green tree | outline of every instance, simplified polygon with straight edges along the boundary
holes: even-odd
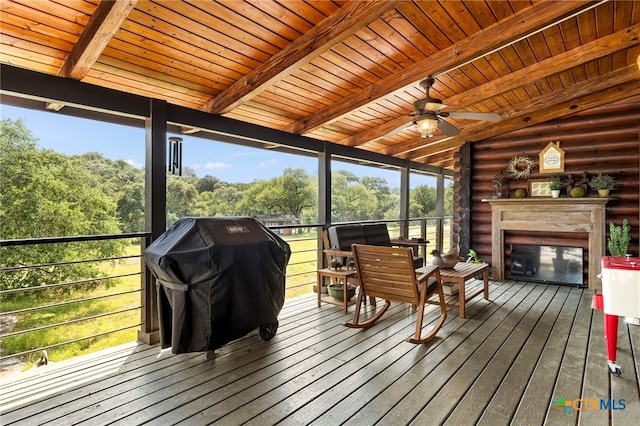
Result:
[[[410,217],[416,218],[430,216],[435,216],[436,212],[437,195],[436,188],[425,185],[419,185],[410,192]]]
[[[315,206],[314,200],[315,190],[312,186],[312,178],[302,169],[295,169],[287,168],[281,177],[255,182],[243,193],[243,199],[238,205],[238,213],[249,215],[291,215],[299,219],[304,210]]]
[[[190,177],[181,177],[168,175],[167,180],[166,215],[167,226],[171,226],[179,219],[186,216],[202,216],[206,215],[206,211],[202,210],[202,206],[200,203],[200,197],[195,185],[198,180]]]
[[[376,219],[374,215],[377,209],[378,201],[374,191],[363,185],[357,177],[349,171],[339,170],[332,174],[332,222],[341,222],[365,220]]]
[[[204,177],[199,179],[196,185],[196,188],[199,193],[208,192],[213,192],[223,183],[219,179],[210,175],[205,175]]]
[[[282,214],[277,207],[277,196],[275,193],[275,188],[271,185],[271,181],[268,180],[254,181],[242,194],[242,199],[237,206],[237,213],[240,215],[254,216],[259,215],[269,215]]]
[[[107,234],[119,233],[120,225],[117,217],[115,199],[104,193],[100,180],[86,168],[80,157],[71,157],[49,150],[38,149],[36,140],[21,120],[0,120],[0,181],[2,188],[0,195],[0,238],[5,239],[39,238],[46,237]],[[114,256],[120,252],[122,244],[114,241],[70,243],[9,247],[2,247],[0,254],[0,266],[10,268],[18,265],[55,264],[62,262]],[[60,266],[48,266],[0,275],[0,290],[49,284],[96,276],[100,273],[95,263],[79,263]]]
[[[334,210],[341,212],[342,217],[338,221],[356,221],[376,219],[374,213],[377,208],[377,200],[373,191],[360,184],[348,186],[342,197],[336,197],[337,204]]]
[[[79,156],[82,162],[94,175],[98,176],[102,184],[103,192],[114,198],[117,203],[117,210],[123,232],[138,232],[144,230],[144,196],[145,182],[144,171],[135,167],[123,160],[112,160],[105,157],[102,153],[92,152]]]
[[[133,182],[125,184],[121,189],[117,202],[117,209],[118,215],[122,224],[122,232],[140,232],[145,230],[145,216],[144,212],[145,188],[144,181],[140,182]]]
[[[201,209],[209,216],[232,216],[236,214],[237,206],[242,199],[242,193],[234,186],[222,182],[214,191],[205,191],[200,194]]]
[[[372,219],[376,219],[395,218],[399,217],[399,206],[400,202],[399,191],[393,194],[389,187],[386,179],[378,177],[369,177],[365,176],[360,179],[360,183],[373,192],[377,200],[376,209],[373,213]]]
[[[450,184],[445,187],[444,196],[444,212],[445,216],[453,216],[454,185],[452,181]]]
[[[279,190],[279,202],[284,214],[289,214],[299,219],[304,210],[315,206],[315,198],[316,190],[312,186],[312,178],[306,173],[304,169],[298,169],[286,168],[282,177],[277,178]]]

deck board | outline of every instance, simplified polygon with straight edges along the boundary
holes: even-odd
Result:
[[[214,357],[208,359],[202,354],[180,354],[141,344],[131,344],[11,376],[0,385],[1,424],[99,425],[176,424],[193,425],[280,424],[284,425],[457,424],[531,424],[632,425],[640,416],[640,327],[619,322],[618,360],[624,370],[620,378],[608,375],[602,312],[591,309],[591,290],[538,283],[504,281],[490,283],[490,301],[477,297],[467,305],[467,319],[460,319],[456,308],[452,308],[436,339],[425,345],[412,345],[404,340],[413,333],[417,313],[408,306],[395,303],[375,326],[359,331],[342,326],[353,317],[353,306],[346,315],[340,307],[324,304],[318,309],[314,294],[286,301],[277,334],[271,342],[263,342],[255,331],[216,350]],[[625,410],[570,410],[566,413],[554,406],[560,396],[570,401],[579,398],[625,400]],[[424,328],[431,327],[438,315],[437,306],[428,306]],[[371,316],[374,308],[366,306],[365,312]]]
[[[587,347],[586,367],[584,374],[582,392],[581,398],[593,400],[602,398],[609,399],[609,375],[608,371],[602,368],[597,367],[607,365],[607,359],[606,352],[600,350],[602,342],[595,339],[591,339]],[[592,424],[605,424],[608,422],[609,412],[602,410],[593,409],[593,407],[585,403],[587,409],[583,409],[578,412],[580,423],[585,422]],[[590,332],[597,335],[604,336],[604,322],[596,320],[595,315],[592,318],[593,324]]]
[[[489,334],[491,322],[498,319],[495,313],[505,306],[502,302],[510,298],[510,290],[501,297],[494,298],[492,303],[488,304],[489,309],[478,312],[472,322],[458,318],[453,322],[463,325],[445,339],[426,356],[419,359],[415,364],[410,366],[390,391],[384,392],[363,410],[353,417],[349,423],[354,424],[369,424],[374,421],[397,422],[410,421],[417,413],[417,409],[428,403],[438,390],[461,365],[473,350],[471,346],[477,346],[483,339],[477,336],[486,329],[485,334]],[[361,416],[367,416],[369,421],[365,421]],[[400,416],[407,416],[403,420]]]
[[[481,302],[469,306],[468,311],[478,315],[477,321],[469,321],[449,316],[440,334],[452,336],[446,339],[438,339],[428,346],[415,348],[405,356],[364,384],[336,406],[336,410],[330,410],[322,419],[346,421],[346,424],[372,424],[377,421],[388,411],[408,394],[419,384],[425,373],[431,370],[446,358],[450,351],[461,343],[470,330],[478,327],[482,322],[479,311],[482,311],[485,318],[491,315],[507,297],[504,286],[495,289],[493,302],[489,303]]]
[[[629,396],[639,392],[638,383],[633,368],[635,364],[631,350],[629,331],[629,327],[619,326],[619,331],[616,362],[623,366],[623,374],[611,381],[610,387],[611,391],[608,397],[614,402],[616,409],[611,410],[612,423],[615,425],[637,425],[640,421],[630,422],[631,418],[640,419],[640,405],[632,405],[622,410],[621,400],[626,400]],[[635,329],[639,327],[635,326],[630,328]],[[636,351],[636,359],[638,354]]]
[[[527,342],[527,345],[541,344],[537,351],[530,347],[526,347],[509,371],[495,395],[484,411],[479,423],[484,425],[505,424],[515,417],[518,424],[542,424],[544,420],[555,382],[564,350],[564,345],[558,343],[566,340],[575,317],[575,309],[580,299],[581,294],[577,292],[571,292],[565,287],[559,289],[560,294],[568,292],[567,296],[559,314],[554,320],[551,331],[546,334],[546,329],[536,328],[537,338],[533,341]]]
[[[508,383],[509,392],[504,394],[499,398],[502,404],[518,401],[531,375],[532,367],[539,356],[557,316],[569,292],[565,289],[549,287],[541,297],[504,342],[498,351],[483,369],[477,380],[469,390],[447,420],[447,424],[455,425],[472,421],[474,424],[487,411],[487,407],[503,383]],[[505,370],[504,365],[511,365],[511,369]],[[496,418],[492,416],[492,420],[495,425]]]
[[[518,304],[490,333],[482,343],[475,348],[476,345],[469,345],[468,351],[473,351],[469,357],[465,357],[464,364],[455,370],[455,374],[438,392],[428,406],[423,409],[415,419],[416,424],[423,424],[428,421],[434,421],[439,424],[447,420],[454,409],[466,408],[467,412],[478,407],[467,406],[464,402],[469,393],[470,388],[483,373],[485,368],[489,365],[499,349],[503,347],[508,339],[517,328],[518,324],[525,320],[531,309],[538,305],[540,310],[548,304],[552,296],[547,287],[542,293],[538,294],[534,291]],[[490,376],[489,381],[482,381],[479,385],[495,386],[490,382],[495,378]],[[458,404],[459,399],[464,404]],[[542,289],[541,285],[535,289]]]

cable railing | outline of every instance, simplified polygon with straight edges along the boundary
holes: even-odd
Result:
[[[0,307],[0,362],[16,358],[30,366],[39,361],[44,350],[56,359],[62,359],[136,340],[142,324],[143,290],[144,283],[142,249],[147,246],[150,237],[147,232],[112,235],[28,239],[0,241]],[[324,266],[325,257],[322,251],[321,233],[323,226],[319,224],[271,226],[290,246],[292,253],[286,272],[286,299],[314,291],[317,279],[316,271]],[[429,247],[447,251],[451,241],[451,218],[421,218],[409,221],[406,235],[410,238],[421,238],[429,240]],[[45,258],[30,264],[21,263],[8,264],[9,259],[20,259],[12,250],[29,250],[39,253],[53,252],[59,256],[59,245],[76,244],[72,253],[87,258],[65,259],[58,262]],[[117,241],[121,250],[120,255],[88,257],[100,242]],[[370,221],[387,223],[391,238],[400,237],[402,222],[398,220]],[[64,268],[79,268],[69,274],[64,274]],[[54,281],[55,277],[65,277],[69,275],[73,278]],[[77,248],[83,244],[91,245],[91,249]]]
[[[149,238],[149,233],[129,233],[112,235],[39,238],[4,240],[0,242],[0,302],[2,309],[0,313],[0,362],[12,358],[19,359],[29,365],[41,359],[43,351],[48,351],[58,359],[72,356],[135,340],[141,324],[141,278],[142,272],[141,249],[145,240]],[[109,256],[95,256],[108,244]],[[30,259],[35,260],[30,264],[24,263]]]

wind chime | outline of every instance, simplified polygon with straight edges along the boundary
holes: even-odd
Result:
[[[182,176],[182,138],[178,137],[169,137],[168,156],[168,172],[174,175]]]

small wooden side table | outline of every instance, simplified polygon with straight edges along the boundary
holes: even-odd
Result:
[[[460,262],[455,265],[454,269],[440,267],[440,273],[442,282],[448,282],[457,283],[459,290],[457,303],[447,303],[447,306],[458,307],[459,315],[460,318],[465,318],[465,307],[466,303],[478,295],[484,292],[484,298],[489,301],[488,272],[488,263],[482,263],[478,264],[470,263]],[[475,291],[469,295],[465,295],[465,281],[481,273],[483,274],[483,287]],[[428,267],[422,267],[415,270],[419,272]]]
[[[427,255],[427,245],[430,241],[422,239],[411,239],[397,238],[390,240],[391,244],[395,246],[406,247],[410,247],[415,248],[415,255],[420,257],[420,249],[422,249],[422,256],[426,263]]]
[[[345,307],[344,308],[346,313],[348,309],[349,301],[347,298],[347,293],[348,279],[356,276],[356,270],[344,268],[338,269],[328,268],[325,268],[317,270],[317,303],[320,308],[322,300],[323,302]],[[323,276],[331,279],[335,279],[343,284],[343,301],[339,301],[330,296],[322,298],[321,294],[322,290]]]

